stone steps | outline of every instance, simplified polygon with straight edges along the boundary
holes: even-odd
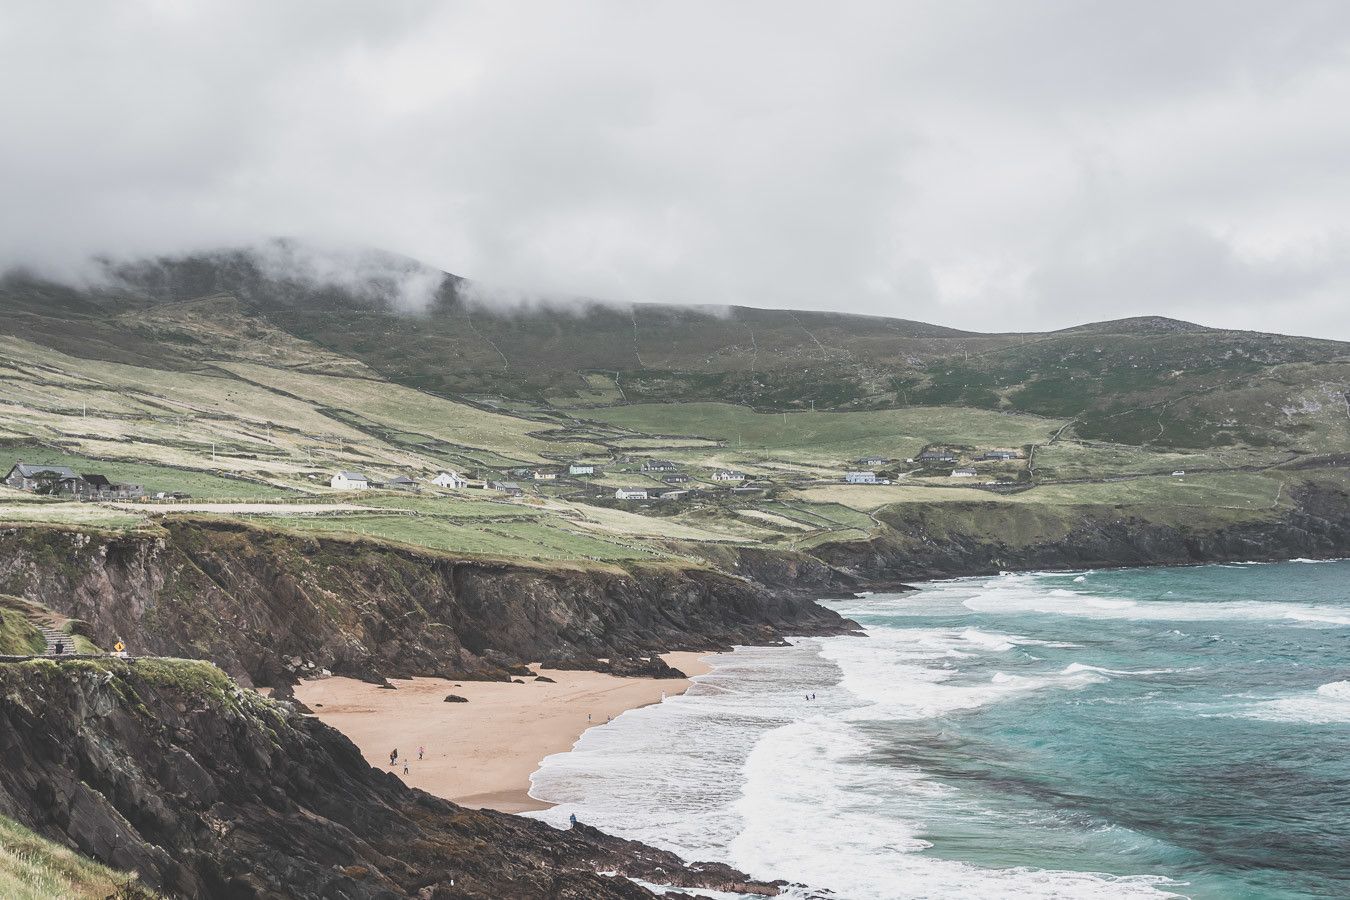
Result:
[[[63,644],[63,654],[75,653],[73,637],[62,630],[47,626],[41,626],[39,630],[46,642],[46,647],[43,655],[55,655],[56,646],[57,642]]]

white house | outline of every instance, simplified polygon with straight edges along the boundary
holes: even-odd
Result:
[[[854,484],[874,484],[878,483],[877,474],[873,471],[851,471],[845,473],[844,479],[847,483]]]
[[[668,460],[652,459],[643,463],[640,470],[645,473],[652,472],[669,472],[676,471],[678,467],[674,462]]]
[[[742,481],[746,479],[746,474],[742,472],[731,470],[722,470],[714,473],[712,477],[714,481]]]
[[[369,488],[369,482],[364,474],[347,471],[336,473],[330,480],[330,486],[336,489],[345,490],[364,490]]]
[[[648,491],[644,489],[619,488],[615,492],[614,497],[619,500],[644,500],[648,499]]]
[[[443,488],[462,489],[468,487],[468,481],[459,475],[459,473],[452,471],[442,471],[432,480],[432,484]]]
[[[596,472],[595,466],[590,464],[584,464],[574,463],[569,465],[568,470],[568,474],[572,476],[585,475],[594,475]]]
[[[883,467],[889,462],[888,458],[876,456],[870,456],[859,460],[858,464],[865,467]]]
[[[950,477],[957,478],[974,477],[978,474],[976,470],[972,468],[964,467],[962,468],[957,468],[952,471]]]
[[[540,481],[549,481],[558,479],[557,473],[540,470],[535,470],[532,474],[533,480]]]
[[[1184,470],[1176,470],[1171,473],[1172,477],[1183,477],[1185,474]]]

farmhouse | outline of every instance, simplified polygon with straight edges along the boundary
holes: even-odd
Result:
[[[401,475],[395,477],[388,482],[388,487],[393,489],[413,491],[417,490],[417,484],[415,480],[407,476]]]
[[[370,487],[369,481],[363,473],[344,471],[336,474],[330,479],[330,486],[336,489],[345,490],[364,490]]]
[[[644,500],[648,499],[648,492],[646,489],[632,488],[620,488],[615,491],[614,497],[619,500]]]
[[[102,474],[92,473],[81,474],[83,485],[77,485],[76,494],[87,499],[131,499],[144,495],[144,490],[139,484],[115,483]]]
[[[1022,452],[1014,450],[997,449],[987,451],[978,458],[984,460],[1008,461],[1022,458]]]
[[[538,481],[547,481],[556,480],[558,476],[556,472],[550,472],[542,470],[535,470],[532,474],[532,479]]]
[[[890,460],[886,458],[878,456],[868,456],[857,461],[857,465],[861,468],[867,469],[872,468],[877,468],[885,466]]]
[[[875,471],[850,471],[845,473],[844,479],[846,483],[855,484],[878,484],[878,479]]]
[[[949,450],[941,449],[927,449],[920,453],[916,460],[922,463],[932,462],[949,463],[957,461],[957,456]]]
[[[491,481],[487,483],[488,489],[500,492],[514,497],[523,495],[524,491],[517,482],[507,481]]]
[[[658,499],[664,500],[677,499],[681,499],[690,495],[691,491],[682,489],[662,491],[659,495]]]
[[[571,476],[590,476],[596,474],[596,467],[591,464],[574,463],[569,465],[567,473]]]
[[[957,478],[970,477],[974,477],[978,474],[975,469],[967,467],[953,469],[950,477]]]
[[[748,476],[743,472],[732,470],[723,470],[713,473],[713,481],[744,481]]]
[[[468,487],[468,481],[462,477],[459,473],[452,471],[442,471],[432,480],[432,484],[443,488],[462,489]]]
[[[645,473],[650,472],[673,472],[678,468],[675,462],[667,460],[652,459],[647,461],[642,464],[641,471]]]
[[[66,492],[74,492],[73,483],[81,481],[81,477],[74,470],[67,466],[40,464],[26,464],[18,461],[11,469],[4,479],[4,483],[11,487],[27,491],[32,491],[49,484],[56,490],[60,490],[62,484],[71,485]]]
[[[662,477],[662,482],[669,484],[682,484],[690,482],[690,477],[686,474],[680,473],[676,473]]]

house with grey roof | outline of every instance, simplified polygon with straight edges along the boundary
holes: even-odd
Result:
[[[330,483],[331,487],[341,490],[366,490],[371,486],[368,478],[362,473],[347,471],[343,471],[332,476]]]
[[[81,476],[68,466],[48,464],[26,464],[18,461],[3,479],[6,485],[23,491],[34,491],[40,488],[49,488],[54,491],[74,493],[82,482]]]

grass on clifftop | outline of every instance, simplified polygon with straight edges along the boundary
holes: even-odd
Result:
[[[4,597],[0,597],[0,655],[21,656],[42,652],[46,645],[41,633],[28,619],[22,611],[8,606]]]
[[[8,900],[51,900],[56,897],[74,900],[132,900],[156,896],[134,884],[133,877],[119,873],[39,836],[10,819],[0,817],[0,896]]]

